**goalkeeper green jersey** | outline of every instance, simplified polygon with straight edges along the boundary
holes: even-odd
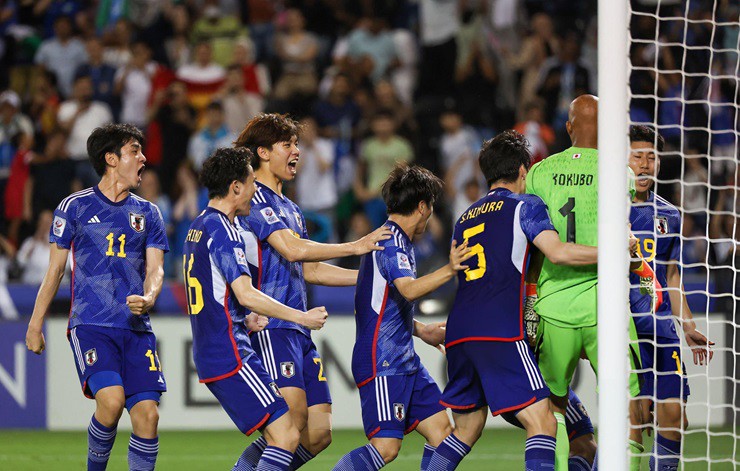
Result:
[[[596,246],[598,237],[598,153],[597,149],[571,147],[538,163],[531,168],[526,178],[527,192],[539,196],[546,204],[554,226],[558,232],[562,241],[591,246]],[[597,265],[579,267],[557,266],[545,258],[538,282],[538,299],[534,309],[541,316],[556,326],[577,328],[597,325]]]

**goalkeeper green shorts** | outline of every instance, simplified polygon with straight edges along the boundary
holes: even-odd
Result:
[[[558,326],[548,322],[545,318],[541,318],[538,329],[535,353],[541,373],[553,395],[563,397],[568,396],[568,389],[579,360],[583,353],[589,362],[596,375],[598,370],[598,357],[597,326],[571,328]],[[639,375],[633,371],[640,369],[640,359],[639,350],[635,342],[637,338],[634,323],[630,319],[630,351],[631,371],[629,380],[630,394],[634,397],[640,393]]]

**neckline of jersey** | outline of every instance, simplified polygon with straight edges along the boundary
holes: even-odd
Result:
[[[398,232],[405,240],[408,244],[411,244],[411,240],[410,238],[401,227],[399,224],[389,219],[383,224],[385,225],[392,226],[396,228]]]
[[[104,193],[100,190],[98,185],[93,186],[94,191],[98,196],[104,202],[112,206],[121,206],[125,204],[131,197],[131,193],[129,190],[127,197],[120,201],[116,202],[111,201]]]
[[[510,193],[513,193],[510,189],[502,187],[498,187],[491,189],[488,193],[488,195],[490,195],[498,191],[506,191]]]
[[[261,187],[265,188],[277,196],[282,200],[285,200],[285,196],[276,192],[271,188],[265,184],[256,180],[254,181]]]

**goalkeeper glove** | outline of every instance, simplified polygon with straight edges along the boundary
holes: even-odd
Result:
[[[526,296],[524,304],[524,311],[523,315],[525,324],[526,332],[530,346],[534,347],[536,343],[536,334],[540,320],[539,316],[534,309],[534,306],[537,300],[537,290],[536,292],[537,285],[533,283],[525,283],[525,290]]]
[[[663,298],[662,287],[660,283],[657,279],[654,272],[648,263],[643,258],[641,261],[641,266],[637,269],[631,271],[640,277],[640,293],[644,295],[650,295],[652,299],[652,311],[655,312],[663,302]]]

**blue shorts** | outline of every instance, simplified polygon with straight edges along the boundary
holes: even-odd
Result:
[[[474,341],[457,344],[447,350],[447,368],[449,381],[442,396],[441,404],[458,413],[472,412],[487,405],[494,416],[506,412],[520,410],[542,399],[549,397],[550,391],[544,381],[535,361],[530,347],[524,340],[514,342]]]
[[[277,385],[267,374],[259,358],[255,354],[251,354],[243,360],[243,367],[235,374],[226,378],[207,383],[206,385],[241,432],[248,436],[256,430],[260,430],[287,412],[288,408],[287,404],[280,393]]]
[[[108,386],[119,385],[123,387],[128,409],[133,405],[128,399],[136,396],[143,399],[141,393],[148,392],[160,393],[166,391],[166,384],[157,353],[155,335],[151,332],[134,331],[127,329],[89,325],[80,325],[68,331],[68,338],[75,360],[75,364],[84,395],[89,398],[93,398],[98,390]],[[158,400],[159,394],[144,398]],[[91,382],[90,377],[99,373]]]
[[[594,434],[594,429],[591,421],[585,408],[578,397],[572,389],[569,389],[568,403],[565,416],[567,433],[570,441],[575,440],[580,437],[589,434]],[[516,417],[517,412],[506,412],[501,414],[501,417],[511,424],[523,429],[525,428]]]
[[[420,422],[445,409],[440,403],[441,394],[440,389],[424,367],[421,364],[416,372],[408,375],[378,376],[359,388],[364,429],[367,438],[393,438],[402,439],[404,435],[414,430]]]
[[[306,391],[307,407],[319,404],[331,404],[331,397],[321,358],[312,339],[301,332],[293,329],[266,329],[251,335],[251,343],[256,353],[261,359],[267,372],[280,388],[287,387],[295,387]]]
[[[649,370],[641,374],[643,380],[640,395],[660,400],[675,398],[687,399],[690,393],[685,366],[681,359],[680,341],[676,339],[667,339],[658,337],[654,343],[653,339],[640,337],[639,342],[642,364],[642,368]]]

